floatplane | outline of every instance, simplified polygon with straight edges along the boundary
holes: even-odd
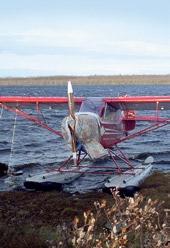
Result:
[[[170,118],[161,116],[162,112],[170,109],[170,96],[133,96],[105,97],[74,97],[72,85],[70,81],[68,83],[68,97],[42,97],[0,96],[0,105],[2,110],[6,110],[26,119],[64,139],[71,149],[71,155],[56,168],[46,170],[36,175],[28,176],[24,182],[24,186],[29,189],[34,189],[36,190],[53,188],[62,189],[64,185],[72,182],[77,179],[83,174],[91,174],[95,175],[102,174],[107,175],[107,179],[104,183],[103,188],[114,188],[122,190],[132,190],[139,186],[140,184],[151,172],[154,160],[152,156],[148,156],[144,161],[140,161],[138,165],[133,165],[133,163],[123,151],[119,148],[118,144],[170,124]],[[25,106],[31,105],[35,105],[38,113],[43,104],[51,106],[61,104],[68,104],[69,114],[62,120],[61,127],[61,131],[55,129],[51,127],[43,120],[38,116],[32,115],[26,111]],[[93,161],[109,159],[113,162],[113,166],[102,166],[102,172],[100,169],[102,165],[96,165]],[[148,126],[140,130],[135,130],[137,121],[149,122]],[[15,175],[15,168],[8,167],[8,175]],[[92,161],[91,166],[85,162],[88,158]],[[138,114],[143,110],[147,111],[146,115]],[[75,105],[78,105],[79,110],[75,111]],[[119,161],[123,162],[124,166],[120,166]],[[152,115],[148,114],[152,109]]]

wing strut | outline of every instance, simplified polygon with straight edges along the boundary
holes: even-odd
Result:
[[[129,140],[131,139],[139,136],[149,132],[152,131],[153,131],[157,129],[167,125],[170,124],[170,121],[166,121],[162,123],[156,123],[146,128],[135,133],[131,134],[124,138],[120,139],[114,143],[117,144],[124,141]]]
[[[17,113],[15,113],[14,121],[13,126],[12,135],[11,144],[10,153],[8,165],[8,174],[11,174],[12,175],[14,171],[13,165],[12,162],[12,158],[14,154],[14,148],[15,136],[17,121]]]
[[[60,131],[58,131],[50,127],[45,123],[41,120],[40,120],[34,116],[32,116],[29,114],[23,111],[16,107],[17,108],[13,108],[7,105],[1,103],[1,105],[3,108],[4,109],[17,114],[18,115],[26,119],[27,120],[31,121],[37,125],[57,135],[61,137],[63,137]]]

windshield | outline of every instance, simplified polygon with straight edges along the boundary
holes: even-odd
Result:
[[[102,115],[104,108],[105,104],[102,98],[94,98],[90,97],[92,98],[86,98],[82,103],[79,111],[82,112],[92,112],[98,114],[100,116]]]

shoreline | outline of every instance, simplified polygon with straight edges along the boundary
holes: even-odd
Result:
[[[73,194],[55,191],[45,192],[40,191],[36,192],[23,192],[0,192],[1,201],[0,202],[0,229],[1,233],[0,246],[3,247],[19,248],[28,247],[57,247],[60,231],[57,232],[58,228],[64,226],[70,228],[71,224],[76,220],[80,220],[81,225],[83,222],[84,212],[88,213],[89,212],[95,213],[96,210],[94,202],[106,202],[108,206],[114,206],[115,203],[112,195],[99,192],[92,192],[81,194]],[[160,206],[159,214],[161,219],[164,219],[164,209],[170,209],[170,196],[169,192],[170,186],[170,173],[160,173],[156,172],[146,179],[142,186],[140,193],[144,198],[144,203],[146,203],[150,198]],[[106,219],[101,217],[99,222],[102,227],[106,221]],[[134,240],[132,239],[129,243],[128,247],[132,247]],[[51,243],[56,245],[54,246],[46,244],[49,239]],[[60,246],[63,247],[75,247],[73,246]]]
[[[65,85],[68,80],[70,80],[76,85],[139,85],[160,84],[170,85],[170,74],[166,74],[168,75],[113,75],[103,76],[99,75],[89,76],[55,76],[33,77],[8,77],[0,78],[0,86],[15,86],[28,85],[33,86],[40,85],[44,86],[49,85]]]

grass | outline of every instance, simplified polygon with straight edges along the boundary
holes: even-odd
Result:
[[[13,77],[7,78],[0,78],[0,85],[65,85],[68,80],[70,80],[75,84],[93,85],[97,84],[101,85],[110,84],[114,85],[119,84],[170,84],[170,75],[168,74],[166,75],[109,75],[105,75],[81,76],[57,76],[35,77],[25,77],[11,78]]]
[[[112,196],[104,193],[94,192],[83,194],[72,195],[67,193],[53,191],[51,192],[0,192],[0,248],[8,248],[37,247],[35,248],[44,247],[74,247],[66,236],[69,237],[72,225],[76,221],[75,217],[78,218],[78,227],[82,227],[85,219],[84,213],[94,213],[96,219],[97,210],[93,202],[105,203],[108,209],[113,209],[115,202]],[[154,201],[156,199],[160,202],[165,201],[161,206],[160,215],[162,221],[164,218],[164,208],[170,208],[170,173],[165,174],[157,172],[148,178],[143,185],[140,193],[144,199],[143,204],[147,204],[149,197]],[[139,244],[141,237],[133,232],[129,232],[129,242],[127,247],[135,248],[140,247]],[[106,218],[102,211],[97,216],[97,234],[103,235],[103,226],[106,222]],[[61,239],[64,242],[60,243]],[[124,205],[124,200],[122,200],[122,201]],[[78,235],[80,230],[78,229]]]
[[[153,200],[158,199],[160,200],[158,201],[164,201],[164,207],[170,209],[170,173],[166,173],[154,172],[154,174],[147,178],[142,186],[142,188],[141,193],[146,197],[151,197]]]

